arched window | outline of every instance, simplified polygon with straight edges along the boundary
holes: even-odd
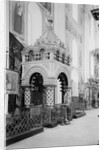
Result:
[[[30,50],[28,54],[29,57],[29,61],[33,61],[34,53],[33,55],[33,50]]]
[[[63,52],[62,57],[62,63],[65,63],[65,54]]]
[[[44,55],[45,49],[41,48],[43,49],[40,49],[40,53],[41,59],[42,61],[44,59]]]

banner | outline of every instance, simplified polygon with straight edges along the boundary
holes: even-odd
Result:
[[[7,70],[6,71],[6,93],[9,94],[18,94],[18,86],[19,88],[18,83],[18,73],[13,71]]]

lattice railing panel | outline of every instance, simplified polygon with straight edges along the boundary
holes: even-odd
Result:
[[[18,115],[8,118],[7,117],[6,132],[6,137],[8,138],[13,136],[17,136],[18,134],[22,134],[24,132],[28,131],[33,128],[38,128],[42,126],[42,114],[40,110],[39,113],[35,115],[36,114],[32,114],[32,116],[30,115],[30,111],[26,111],[22,113],[21,114],[21,115],[16,116]],[[41,111],[41,106],[40,109]],[[39,108],[38,109],[39,111]]]

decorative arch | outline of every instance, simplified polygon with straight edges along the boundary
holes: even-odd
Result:
[[[46,70],[43,68],[39,66],[35,66],[37,67],[33,67],[27,71],[27,72],[23,78],[23,82],[24,80],[23,84],[29,85],[29,82],[32,75],[33,74],[37,72],[41,74],[43,77],[43,83],[44,83],[46,78],[48,78],[48,74]]]
[[[59,67],[57,70],[55,75],[56,79],[58,78],[59,74],[63,72],[66,76],[68,81],[68,87],[70,83],[70,74],[69,70],[64,67]]]

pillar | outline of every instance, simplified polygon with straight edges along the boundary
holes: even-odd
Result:
[[[54,106],[55,102],[55,85],[45,85],[46,89],[45,92],[46,90],[46,105],[50,106]]]
[[[67,90],[68,98],[68,104],[72,103],[71,102],[72,92],[72,88],[70,86]]]
[[[67,89],[65,89],[64,102],[64,103],[68,104],[69,102],[69,90]]]
[[[26,85],[24,95],[25,102],[24,102],[26,107],[29,107],[30,106],[31,98],[31,94],[30,87],[27,87]]]

